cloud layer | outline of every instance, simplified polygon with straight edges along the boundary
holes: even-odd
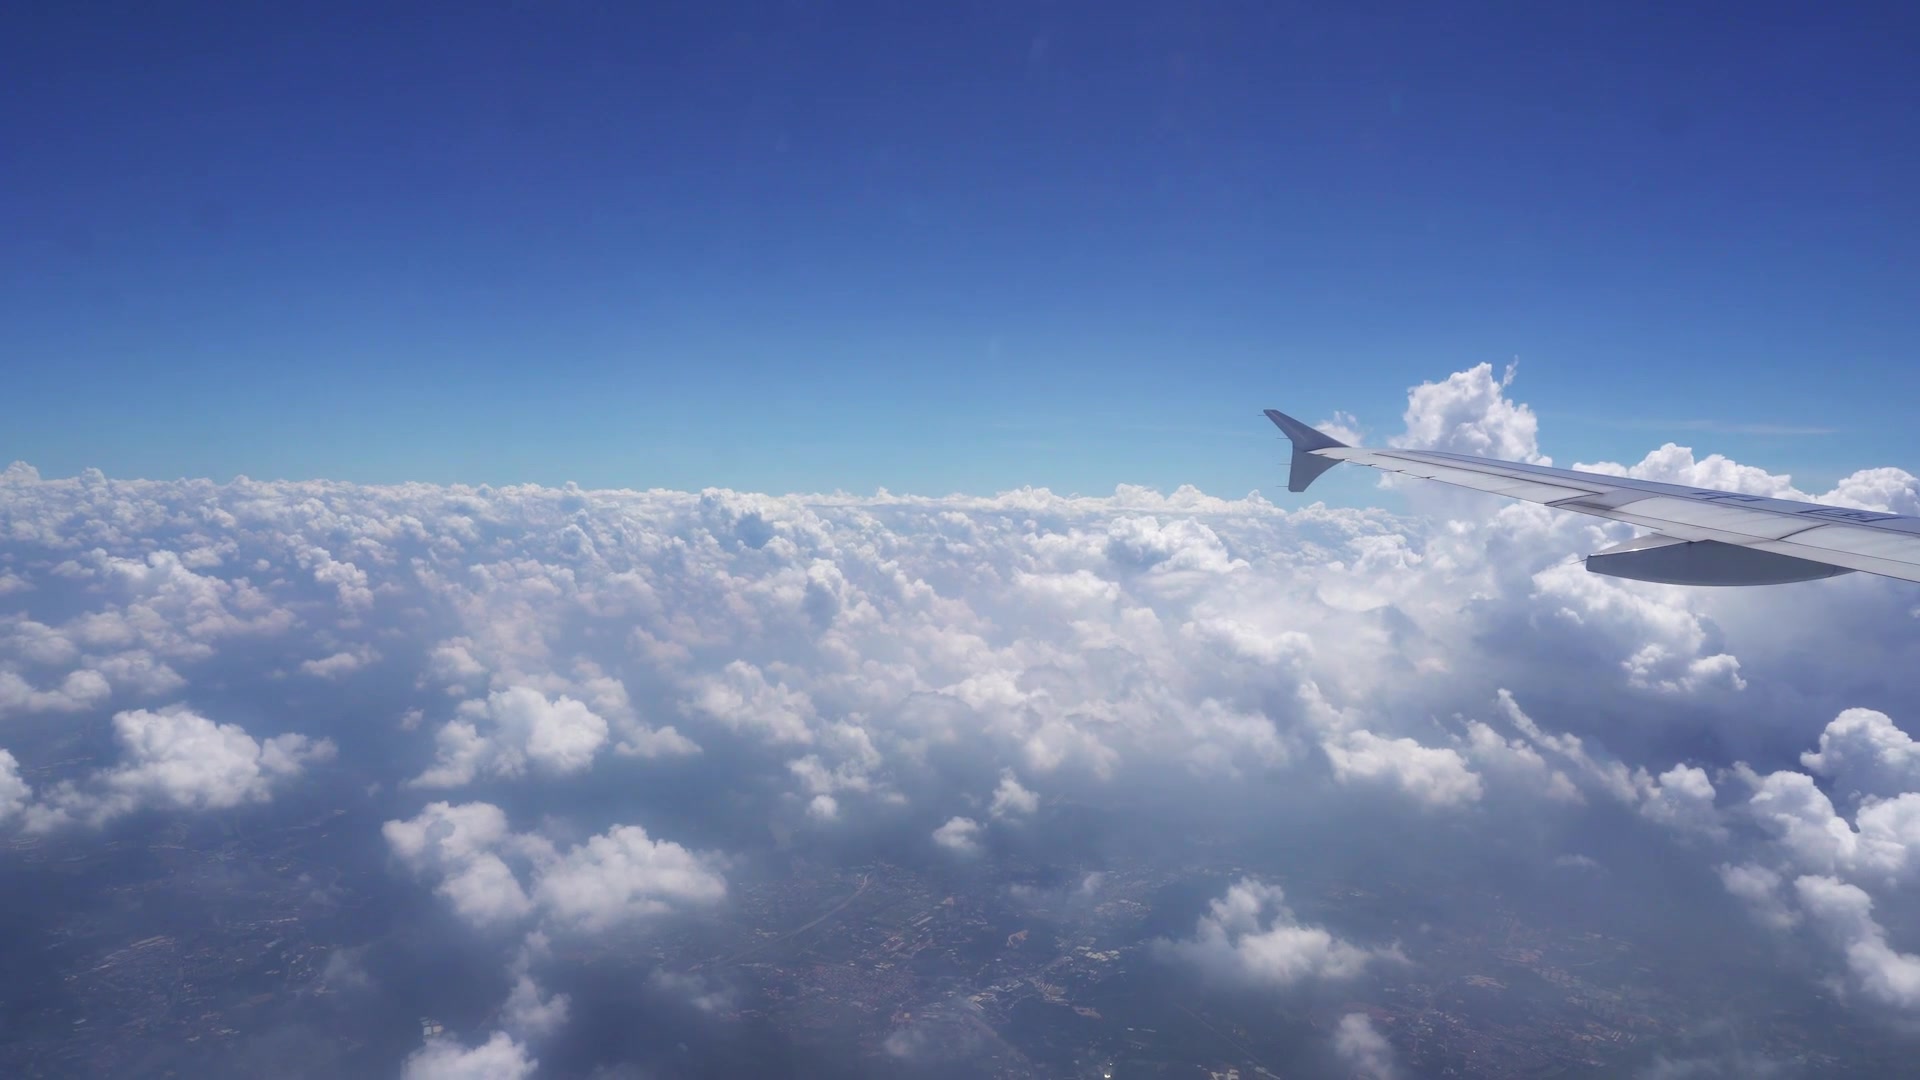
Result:
[[[1571,558],[1629,535],[1625,527],[1470,493],[1395,485],[1380,497],[1410,513],[1127,488],[1093,499],[1027,489],[984,498],[357,485],[327,482],[45,480],[18,466],[0,480],[0,829],[79,842],[147,816],[243,815],[337,782],[379,807],[364,841],[506,969],[495,1031],[426,1039],[405,1065],[409,1075],[525,1075],[585,1006],[546,988],[565,968],[541,944],[701,917],[735,901],[734,880],[792,856],[832,859],[881,842],[954,873],[992,874],[1002,858],[1046,859],[1075,806],[1162,823],[1288,808],[1299,828],[1379,832],[1455,824],[1482,845],[1547,844],[1541,865],[1606,867],[1576,847],[1608,833],[1663,846],[1713,884],[1727,912],[1751,912],[1755,934],[1803,949],[1864,1008],[1904,1017],[1920,1009],[1911,887],[1920,870],[1920,751],[1904,731],[1920,668],[1911,590],[1862,577],[1755,591],[1683,590],[1587,575]],[[1250,870],[1163,936],[1155,955],[1222,983],[1267,993],[1421,962],[1421,947],[1296,916],[1281,864]],[[1545,461],[1535,414],[1485,365],[1414,389],[1396,443]],[[1799,498],[1790,478],[1670,444],[1631,464],[1580,467]],[[1920,511],[1920,483],[1896,468],[1849,475],[1822,499],[1895,511]],[[1352,1069],[1384,1075],[1397,1067],[1389,1037],[1362,1018],[1340,1024],[1336,1050]]]

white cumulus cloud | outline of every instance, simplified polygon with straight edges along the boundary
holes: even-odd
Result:
[[[979,838],[982,831],[981,826],[971,818],[955,816],[934,830],[932,836],[935,843],[945,849],[961,855],[978,855],[982,849]]]
[[[1920,956],[1896,950],[1888,944],[1886,931],[1872,916],[1872,899],[1861,888],[1826,876],[1810,875],[1798,878],[1793,885],[1810,918],[1835,940],[1845,956],[1846,963],[1862,992],[1874,1000],[1906,1010],[1920,1009]]]
[[[1367,1080],[1390,1080],[1395,1074],[1395,1059],[1391,1044],[1372,1022],[1368,1014],[1356,1012],[1343,1015],[1335,1030],[1333,1042],[1336,1054],[1355,1076]]]
[[[0,825],[4,825],[17,816],[25,809],[32,797],[32,787],[20,776],[17,759],[9,752],[0,748]]]
[[[504,812],[492,804],[435,802],[412,819],[387,821],[382,828],[390,849],[402,864],[429,881],[462,919],[478,927],[510,926],[537,915],[540,926],[556,931],[598,931],[635,919],[714,905],[726,898],[726,881],[714,857],[696,853],[674,842],[652,838],[642,826],[617,825],[563,852],[541,836],[512,832]]]
[[[1479,800],[1483,790],[1480,778],[1468,766],[1461,754],[1452,748],[1424,746],[1408,737],[1386,738],[1365,730],[1343,732],[1321,743],[1336,777],[1344,781],[1383,782],[1392,784],[1419,801],[1434,806],[1455,805]]]
[[[490,694],[484,701],[468,701],[460,707],[457,718],[444,725],[437,736],[439,751],[436,763],[413,782],[421,787],[453,787],[467,784],[480,775],[518,777],[530,767],[557,775],[585,770],[608,739],[609,723],[585,704],[563,694],[552,700],[531,687],[517,686]]]
[[[1009,819],[1032,814],[1038,809],[1039,801],[1035,793],[1022,786],[1012,770],[1003,770],[999,784],[993,794],[989,810],[990,816],[996,819]]]
[[[1311,980],[1338,980],[1356,977],[1372,964],[1404,960],[1397,948],[1366,948],[1349,943],[1322,927],[1301,924],[1284,903],[1283,890],[1254,879],[1244,879],[1231,885],[1222,897],[1210,902],[1191,938],[1158,943],[1162,954],[1216,979],[1263,987],[1285,987]]]
[[[671,841],[652,839],[640,825],[617,826],[575,848],[543,870],[534,893],[536,901],[560,928],[594,931],[622,922],[679,908],[708,906],[725,898],[727,884],[708,860]]]
[[[1885,713],[1865,708],[1852,708],[1843,711],[1821,732],[1818,749],[1802,754],[1802,763],[1815,774],[1831,779],[1845,791],[1880,796],[1920,790],[1920,746]]]
[[[526,1047],[503,1032],[494,1032],[484,1043],[468,1048],[445,1036],[430,1036],[421,1048],[408,1057],[402,1067],[402,1080],[522,1080],[535,1074],[539,1061],[529,1055]]]
[[[121,751],[121,763],[76,781],[67,781],[48,791],[42,802],[29,810],[29,823],[43,830],[73,821],[96,825],[142,809],[216,810],[270,800],[275,785],[303,772],[307,764],[332,760],[337,748],[330,740],[289,733],[258,741],[237,724],[219,724],[180,704],[157,710],[130,710],[113,716],[113,731]]]

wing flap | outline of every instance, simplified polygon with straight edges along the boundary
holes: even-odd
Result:
[[[1756,549],[1915,582],[1920,582],[1920,563],[1892,559],[1795,543],[1791,540],[1764,542],[1750,545]]]
[[[1920,535],[1886,530],[1868,529],[1846,525],[1828,524],[1798,532],[1785,539],[1798,546],[1833,552],[1841,552],[1885,559],[1920,566]]]
[[[1641,519],[1675,523],[1712,531],[1717,534],[1759,540],[1775,540],[1810,528],[1806,521],[1763,510],[1752,509],[1721,501],[1693,501],[1663,496],[1654,496],[1630,503],[1630,513]]]
[[[1597,494],[1588,490],[1541,483],[1534,481],[1515,481],[1507,480],[1500,486],[1483,486],[1478,489],[1491,493],[1525,501],[1547,504]]]

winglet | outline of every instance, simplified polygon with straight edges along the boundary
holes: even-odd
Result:
[[[1288,491],[1303,492],[1318,477],[1338,463],[1340,459],[1317,456],[1313,451],[1343,447],[1347,445],[1277,410],[1267,409],[1265,414],[1286,436],[1292,443],[1293,451]]]

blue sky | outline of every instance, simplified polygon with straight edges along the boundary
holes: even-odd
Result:
[[[798,490],[994,491],[1030,484],[1096,494],[1123,482],[1285,496],[1283,454],[1258,412],[1271,404],[1316,420],[1344,408],[1381,436],[1396,429],[1408,386],[1483,361],[1521,360],[1514,393],[1541,413],[1544,450],[1560,460],[1637,457],[1670,438],[1794,475],[1804,488],[1866,465],[1920,466],[1911,406],[1920,387],[1920,271],[1912,193],[1920,190],[1920,81],[1912,10],[1742,4],[1688,12],[1628,13],[1614,5],[1090,5],[1021,3],[959,5],[839,4],[331,6],[325,11],[242,4],[204,21],[72,4],[5,18],[0,50],[11,91],[0,102],[0,458],[24,458],[49,475],[314,477]],[[1788,436],[1743,424],[1833,429]]]

